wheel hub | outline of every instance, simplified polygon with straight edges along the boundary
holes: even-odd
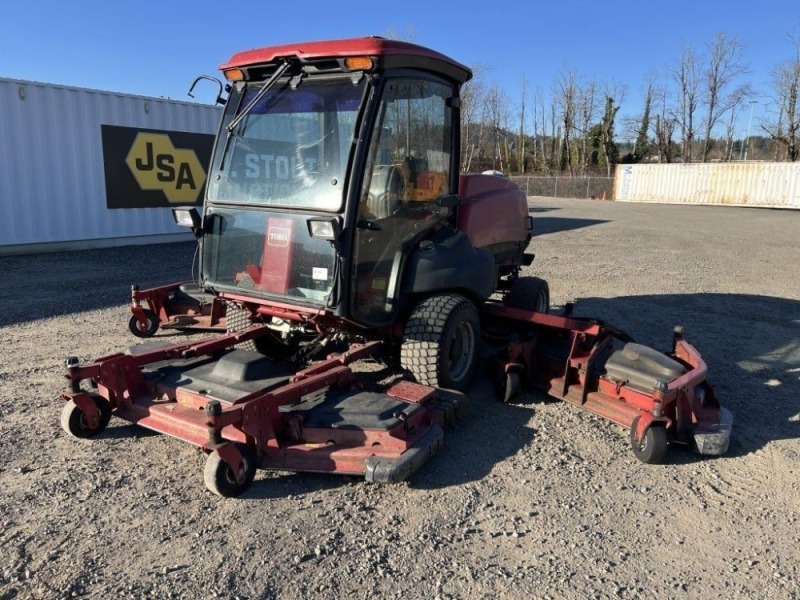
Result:
[[[471,325],[469,322],[463,322],[456,328],[451,342],[449,356],[449,368],[453,379],[458,380],[464,377],[470,366],[470,357],[472,356],[475,344],[475,334]]]

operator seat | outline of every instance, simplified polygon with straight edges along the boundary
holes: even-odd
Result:
[[[398,165],[376,165],[373,171],[366,206],[370,216],[375,219],[386,219],[398,211],[404,198],[406,183],[402,167]]]

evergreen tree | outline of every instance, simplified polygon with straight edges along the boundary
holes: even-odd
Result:
[[[652,148],[648,135],[650,124],[650,115],[653,97],[652,80],[648,86],[645,97],[645,104],[640,126],[638,130],[633,155],[633,162],[638,163],[650,157]]]

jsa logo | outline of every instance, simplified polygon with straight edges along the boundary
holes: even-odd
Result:
[[[194,151],[190,149],[176,149],[167,134],[138,133],[134,142],[126,158],[126,163],[142,190],[159,190],[163,192],[170,203],[194,203],[205,180],[206,174]]]

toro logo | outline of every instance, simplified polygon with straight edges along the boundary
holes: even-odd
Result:
[[[162,191],[169,203],[195,203],[205,181],[206,174],[194,150],[175,148],[168,134],[140,132],[136,137],[125,160],[125,162],[142,190]]]
[[[285,247],[289,246],[290,232],[289,228],[280,227],[268,227],[267,245],[275,247]]]

